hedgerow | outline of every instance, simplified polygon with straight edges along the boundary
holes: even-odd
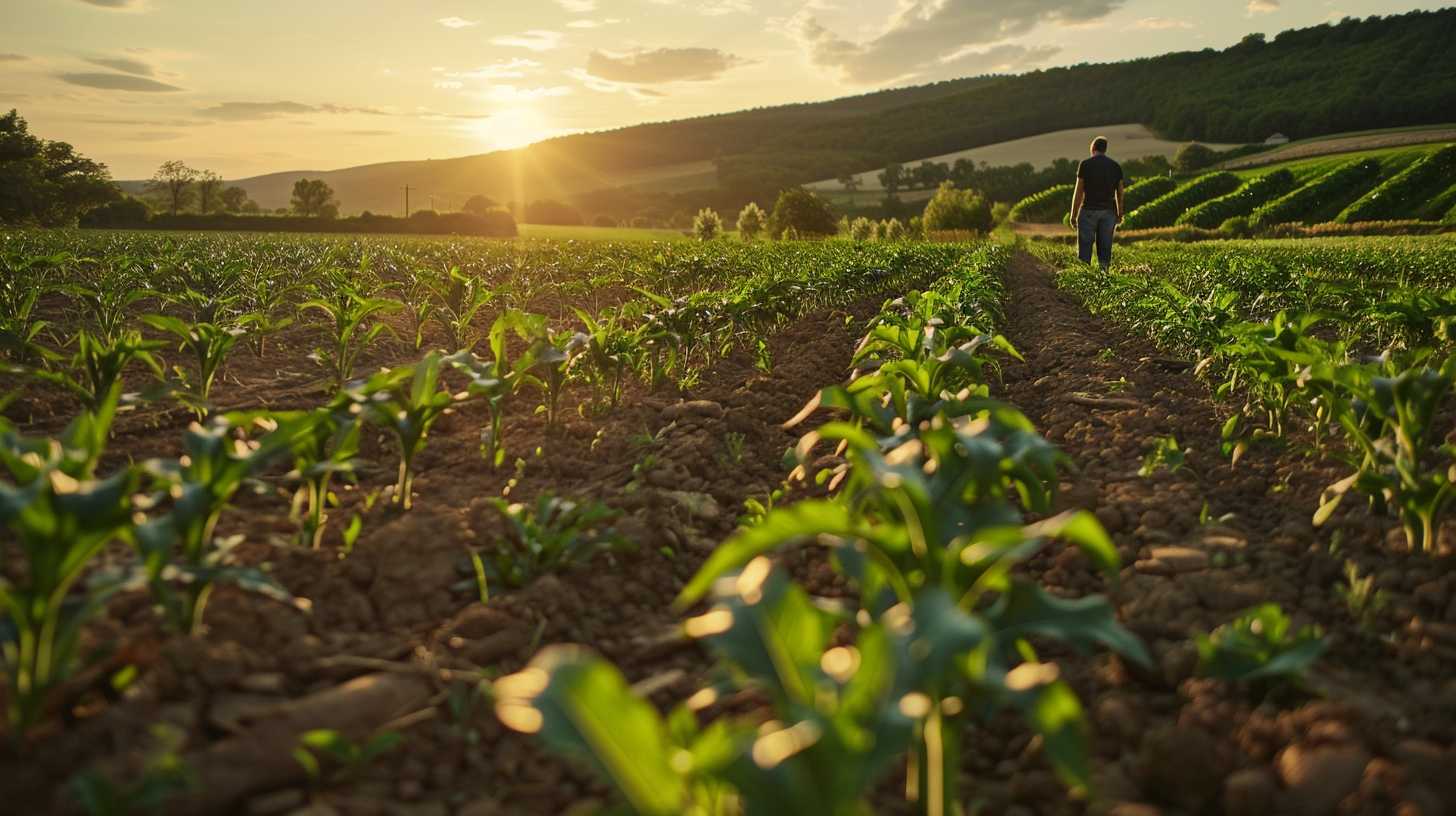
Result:
[[[1356,159],[1345,163],[1308,184],[1256,209],[1251,216],[1251,224],[1257,230],[1277,224],[1293,222],[1314,223],[1321,211],[1326,211],[1337,202],[1348,199],[1357,191],[1377,178],[1382,169],[1380,163],[1372,159]]]
[[[1215,172],[1198,177],[1178,187],[1174,190],[1130,212],[1125,218],[1122,225],[1123,229],[1139,229],[1172,225],[1183,212],[1208,200],[1231,192],[1238,188],[1242,182],[1238,176],[1227,172]]]
[[[1061,184],[1028,197],[1017,203],[1012,209],[1008,217],[1012,223],[1053,223],[1059,221],[1069,211],[1074,184]]]
[[[1341,223],[1392,219],[1411,216],[1419,206],[1448,185],[1456,171],[1456,145],[1450,145],[1422,157],[1379,185],[1339,213],[1334,220]]]
[[[1258,207],[1292,190],[1296,183],[1293,173],[1287,169],[1281,169],[1250,180],[1231,193],[1209,200],[1185,211],[1174,222],[1180,225],[1189,225],[1209,229],[1217,228],[1231,218],[1247,216]]]

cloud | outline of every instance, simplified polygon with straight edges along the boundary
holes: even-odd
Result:
[[[568,96],[571,92],[571,88],[564,86],[557,86],[526,88],[522,88],[512,85],[505,84],[492,86],[485,95],[491,101],[504,102],[531,101],[542,98]]]
[[[478,21],[469,20],[456,16],[441,17],[435,22],[447,28],[456,29],[471,27],[478,25]]]
[[[1132,25],[1133,29],[1152,30],[1189,29],[1194,27],[1190,21],[1179,19],[1155,16],[1142,18]]]
[[[695,3],[686,4],[704,16],[721,16],[736,13],[749,13],[754,10],[753,5],[749,0],[701,0]],[[678,0],[651,0],[651,2],[661,5],[679,5]],[[827,10],[819,3],[811,1],[805,8]]]
[[[566,23],[567,28],[582,29],[594,29],[609,25],[617,24],[623,21],[617,18],[607,18],[602,20],[584,19],[579,19]]]
[[[128,57],[99,57],[97,58],[89,58],[85,61],[96,66],[108,68],[125,73],[141,76],[155,76],[155,69],[148,63]]]
[[[547,30],[534,29],[517,34],[496,36],[490,40],[491,44],[506,47],[517,47],[540,52],[552,50],[558,47],[564,36],[559,32]]]
[[[125,74],[115,74],[82,72],[61,74],[57,76],[61,81],[75,85],[104,90],[132,91],[137,92],[174,92],[183,90],[182,88],[143,77]]]
[[[140,11],[145,9],[146,5],[146,0],[80,0],[91,6],[120,11]]]
[[[580,68],[573,68],[564,72],[567,76],[577,81],[590,90],[601,93],[625,93],[638,100],[651,101],[667,96],[663,92],[626,83],[611,81],[594,76],[584,69]]]
[[[589,13],[596,10],[597,6],[596,0],[556,0],[557,4],[567,11],[574,13]]]
[[[1279,10],[1280,4],[1279,0],[1249,0],[1246,7],[1247,13],[1250,16],[1261,14],[1267,14],[1275,12]]]
[[[490,80],[514,78],[523,78],[528,74],[542,67],[541,63],[535,60],[517,57],[506,60],[501,60],[472,70],[445,72],[445,76],[457,80]]]
[[[416,113],[419,117],[427,119],[448,120],[479,120],[491,118],[491,114],[487,113],[469,113],[465,114],[437,112],[426,108],[417,108]]]
[[[989,3],[978,0],[902,0],[882,34],[863,42],[848,41],[826,28],[806,10],[788,21],[788,29],[815,65],[837,71],[847,81],[864,84],[877,84],[916,77],[971,47],[994,45],[1028,32],[1045,22],[1063,25],[1083,24],[1098,20],[1121,6],[1123,0],[1019,0],[1009,4]]]
[[[12,53],[0,53],[0,62],[11,62],[26,61],[30,58],[20,54]]]
[[[939,69],[933,72],[938,77],[956,77],[972,75],[1016,73],[1035,67],[1047,61],[1061,51],[1059,47],[1047,45],[1030,47],[1007,43],[984,49],[964,49],[940,60]]]
[[[587,59],[586,72],[595,77],[613,82],[632,84],[654,84],[678,81],[703,81],[716,79],[728,70],[745,64],[746,60],[717,49],[699,48],[661,48],[624,54],[592,51]]]
[[[198,111],[198,115],[206,118],[230,121],[244,121],[269,119],[287,115],[300,115],[316,113],[341,114],[391,115],[379,109],[328,104],[311,105],[290,101],[281,100],[274,102],[226,102]]]

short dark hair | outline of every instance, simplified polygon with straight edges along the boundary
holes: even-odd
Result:
[[[1100,153],[1106,153],[1108,148],[1108,140],[1104,137],[1098,136],[1091,142],[1091,150]]]

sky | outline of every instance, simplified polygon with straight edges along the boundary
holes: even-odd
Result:
[[[234,179],[283,170],[326,170],[377,162],[461,156],[521,146],[550,136],[795,102],[814,101],[955,77],[1126,59],[1180,50],[1227,47],[1253,31],[1267,34],[1344,18],[1438,8],[1446,4],[1370,0],[660,0],[248,0],[0,0],[0,109],[18,108],[38,136],[71,142],[84,154],[107,164],[117,179],[147,178],[161,162],[173,159]]]

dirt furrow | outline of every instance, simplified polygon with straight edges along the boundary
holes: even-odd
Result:
[[[1093,510],[1111,533],[1125,562],[1119,583],[1108,587],[1076,552],[1048,553],[1031,566],[1050,587],[1073,594],[1107,592],[1116,600],[1122,620],[1149,645],[1157,664],[1148,671],[1105,657],[1066,660],[1095,728],[1099,790],[1092,812],[1185,813],[1392,813],[1400,806],[1456,808],[1456,787],[1433,769],[1456,758],[1450,745],[1456,724],[1453,643],[1431,636],[1456,620],[1456,575],[1446,561],[1394,551],[1386,542],[1392,520],[1372,518],[1362,507],[1317,530],[1310,523],[1320,489],[1342,475],[1337,465],[1308,458],[1293,449],[1256,448],[1234,468],[1219,450],[1221,420],[1227,416],[1193,374],[1087,313],[1073,298],[1056,290],[1051,271],[1021,252],[1009,272],[1006,335],[1027,360],[1006,366],[1000,395],[1023,410],[1074,461],[1076,470],[1063,482],[1063,505]],[[1190,638],[1233,619],[1241,610],[1264,601],[1278,602],[1297,621],[1323,627],[1331,649],[1309,676],[1312,693],[1288,692],[1266,700],[1196,675],[1197,653]],[[978,770],[991,813],[1015,806],[1034,812],[1077,812],[1085,806],[1048,792],[1034,751],[1008,761],[983,748]],[[1361,627],[1335,589],[1348,559],[1387,590],[1388,606]],[[1172,436],[1188,454],[1181,469],[1138,473],[1156,438]]]

